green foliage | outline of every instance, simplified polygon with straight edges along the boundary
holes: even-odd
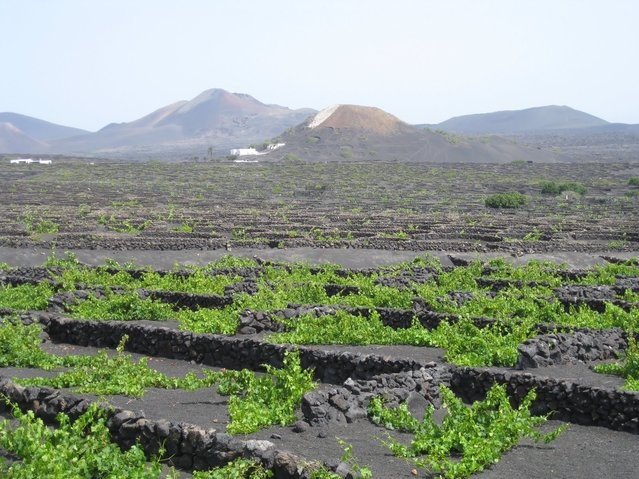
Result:
[[[175,313],[175,318],[179,321],[181,329],[200,333],[209,333],[234,334],[239,326],[239,311],[232,305],[220,309],[200,308],[194,311],[187,309],[183,309]]]
[[[634,291],[630,289],[626,289],[621,297],[621,299],[629,302],[635,302],[639,303],[639,292],[634,292]]]
[[[128,286],[133,287],[137,281],[127,272],[122,270],[116,271],[106,266],[94,268],[91,267],[78,265],[77,267],[64,268],[60,274],[56,276],[56,280],[61,283],[64,290],[73,290],[80,287],[93,286],[103,286],[107,288],[114,286]]]
[[[639,176],[633,176],[629,178],[628,183],[629,186],[639,186]]]
[[[171,318],[175,318],[176,314],[171,305],[155,300],[147,298],[142,300],[136,291],[126,291],[118,294],[114,293],[109,289],[105,289],[105,298],[90,297],[70,307],[71,317],[90,319],[131,321],[132,320],[163,320]]]
[[[450,323],[445,321],[440,324],[433,333],[432,338],[433,344],[446,349],[445,358],[450,362],[461,365],[474,366],[514,366],[519,356],[517,346],[534,335],[533,327],[528,323],[513,324],[505,325],[498,322],[494,324],[481,328],[477,326],[467,317],[462,317],[457,321]]]
[[[566,191],[572,191],[581,195],[585,195],[586,189],[584,185],[578,182],[562,182],[548,181],[542,183],[542,187],[541,192],[544,195],[551,195],[555,196],[560,194]]]
[[[499,193],[491,195],[486,198],[484,202],[486,207],[495,208],[518,208],[526,204],[527,198],[526,196],[520,193],[515,191],[510,191],[512,192]]]
[[[301,344],[349,344],[353,345],[386,344],[433,345],[432,334],[418,323],[414,323],[411,327],[395,329],[383,324],[377,311],[372,311],[369,316],[355,315],[343,310],[338,310],[333,314],[316,316],[312,312],[293,319],[282,321],[291,329],[286,332],[271,334],[267,339],[271,342]]]
[[[53,294],[53,289],[50,284],[43,282],[35,285],[29,284],[23,284],[14,286],[10,285],[0,285],[0,307],[9,308],[20,310],[39,310],[46,309],[48,304],[48,300]]]
[[[152,220],[148,219],[146,220],[134,220],[126,218],[119,218],[112,214],[109,217],[103,214],[98,217],[98,223],[106,227],[108,230],[121,233],[138,233],[152,225]]]
[[[0,324],[0,367],[31,367],[45,369],[51,369],[62,364],[62,360],[57,356],[43,351],[41,347],[42,341],[41,337],[42,331],[42,327],[38,324],[34,323],[29,325],[24,325],[19,318],[5,318]]]
[[[138,280],[125,271],[114,271],[111,265],[97,268],[77,267],[66,269],[57,278],[66,290],[72,290],[81,285],[106,285],[105,297],[98,298],[94,296],[69,307],[71,317],[104,320],[158,320],[175,319],[179,321],[182,328],[198,332],[233,334],[239,325],[238,307],[228,307],[220,309],[201,308],[194,311],[185,308],[175,311],[170,304],[149,298],[141,299],[136,288],[144,288],[212,294],[222,294],[226,286],[241,279],[237,276],[217,275],[208,274],[208,269],[196,268],[188,276],[175,273],[160,274],[152,271],[144,272]],[[126,287],[123,292],[115,293],[108,287],[119,286]]]
[[[256,460],[244,458],[240,457],[221,467],[206,471],[193,471],[193,479],[265,479],[272,478],[275,474],[270,470],[265,469],[263,465]]]
[[[548,287],[537,286],[533,287],[524,286],[519,288],[513,286],[503,289],[495,294],[486,294],[482,292],[476,292],[473,297],[459,306],[453,301],[445,297],[438,303],[439,309],[459,315],[476,316],[487,316],[498,320],[502,320],[509,325],[514,321],[524,322],[530,325],[535,323],[546,322],[554,322],[556,318],[564,314],[563,307],[559,301],[548,298],[550,291]]]
[[[44,267],[56,267],[73,268],[77,267],[80,263],[74,252],[66,251],[63,257],[58,257],[56,254],[55,249],[45,260],[43,264]]]
[[[385,407],[381,398],[377,397],[371,400],[368,411],[371,418],[374,422],[389,429],[395,429],[415,434],[408,447],[390,436],[387,445],[396,456],[412,458],[416,465],[437,473],[448,479],[464,478],[482,470],[487,466],[498,461],[502,454],[518,443],[521,438],[529,437],[537,441],[550,442],[562,432],[563,426],[548,434],[541,434],[537,428],[547,420],[547,416],[532,416],[529,408],[535,397],[534,390],[529,391],[518,408],[512,408],[504,385],[494,384],[483,401],[477,401],[468,407],[445,386],[440,386],[443,405],[447,412],[441,425],[437,424],[433,418],[434,409],[431,404],[426,408],[423,420],[419,421],[409,411],[405,403],[394,409]]]
[[[27,210],[22,219],[22,221],[28,233],[33,235],[38,234],[53,234],[59,232],[59,225],[50,219],[42,217],[32,210]]]
[[[250,236],[248,232],[248,228],[242,227],[236,227],[232,229],[231,234],[231,239],[238,241],[251,239],[250,238]]]
[[[610,285],[615,284],[618,275],[623,276],[639,276],[639,263],[636,258],[634,258],[618,263],[607,263],[600,265],[596,265],[589,271],[587,275],[576,281],[579,283],[584,284],[603,285],[601,284]]]
[[[484,276],[489,278],[504,279],[531,282],[546,283],[551,287],[556,287],[561,285],[565,281],[557,272],[564,266],[548,261],[531,260],[523,266],[515,266],[511,263],[500,258],[490,260],[488,264],[494,270]]]
[[[599,373],[618,375],[626,379],[624,388],[630,390],[639,390],[639,344],[634,336],[630,336],[628,340],[628,346],[625,352],[621,354],[621,361],[596,365],[593,369]]]
[[[300,159],[299,155],[292,153],[286,153],[282,158],[283,161],[288,162],[298,162],[301,160]]]
[[[72,423],[67,415],[61,413],[57,417],[59,428],[49,428],[31,411],[22,413],[17,406],[13,404],[13,414],[19,421],[18,426],[12,426],[9,420],[0,421],[0,447],[18,456],[19,460],[12,462],[0,462],[0,476],[7,479],[31,479],[36,478],[59,479],[92,479],[96,478],[113,479],[129,478],[144,479],[158,479],[162,468],[158,458],[152,458],[149,464],[142,449],[138,444],[123,452],[116,443],[112,442],[107,425],[106,413],[98,409],[97,405],[92,404],[79,418]],[[172,474],[168,477],[177,477]]]
[[[311,370],[302,369],[298,351],[285,352],[282,369],[265,364],[266,374],[260,376],[243,374],[234,376],[241,379],[239,387],[228,385],[219,392],[233,392],[229,399],[228,407],[231,420],[226,430],[232,433],[251,433],[273,424],[286,425],[296,420],[295,412],[301,401],[303,394],[315,387]]]
[[[525,234],[522,239],[525,241],[538,241],[540,240],[542,236],[542,232],[534,226],[531,231]]]
[[[190,233],[194,231],[193,223],[189,221],[183,221],[181,224],[173,228],[174,231],[179,232]]]
[[[110,286],[125,286],[131,289],[137,288],[211,294],[223,294],[226,286],[242,279],[236,275],[214,275],[210,273],[210,268],[194,267],[186,274],[181,274],[177,272],[170,272],[162,274],[154,271],[145,271],[140,278],[135,278],[118,264],[108,263],[103,266],[95,267],[76,265],[66,267],[56,279],[62,283],[65,290],[72,290],[79,286],[93,285]]]
[[[198,378],[194,373],[190,373],[182,378],[173,378],[148,367],[148,358],[144,357],[135,362],[130,355],[123,352],[124,345],[128,338],[125,334],[118,346],[115,355],[110,356],[106,350],[100,350],[95,356],[69,356],[59,359],[61,363],[75,367],[51,377],[36,377],[15,379],[22,384],[44,385],[59,388],[73,388],[79,392],[90,392],[103,395],[109,395],[120,394],[139,397],[143,395],[146,388],[153,387],[172,389],[194,389],[211,386],[220,378],[217,373],[205,371],[205,378]]]

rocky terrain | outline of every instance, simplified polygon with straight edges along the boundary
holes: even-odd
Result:
[[[516,162],[493,164],[357,161],[305,162],[283,153],[281,159],[238,164],[229,159],[173,163],[105,161],[51,156],[52,165],[0,163],[0,315],[2,321],[41,326],[43,350],[59,355],[92,354],[105,347],[111,357],[124,335],[127,351],[173,377],[247,369],[263,378],[269,367],[281,368],[288,353],[297,349],[301,367],[312,370],[316,386],[303,393],[292,421],[248,433],[231,434],[230,398],[213,385],[191,391],[150,387],[142,397],[76,391],[76,387],[22,386],[32,376],[52,376],[60,372],[7,364],[0,371],[0,391],[10,399],[50,421],[61,410],[75,418],[98,398],[111,406],[108,423],[113,439],[126,448],[138,440],[151,455],[164,443],[169,460],[187,477],[194,471],[220,466],[241,455],[258,461],[280,478],[308,478],[319,463],[340,477],[358,477],[358,464],[380,478],[436,477],[436,471],[394,456],[383,443],[388,434],[407,444],[412,435],[383,428],[375,422],[370,403],[380,394],[391,407],[403,403],[420,418],[429,404],[441,422],[443,385],[469,405],[483,399],[493,384],[502,384],[515,406],[535,389],[534,414],[552,414],[543,432],[568,424],[566,431],[547,445],[524,439],[475,477],[539,477],[549,473],[566,478],[597,477],[604,473],[630,478],[637,466],[638,392],[626,390],[623,377],[595,372],[592,367],[615,360],[629,350],[637,316],[638,277],[637,188],[630,179],[639,175],[639,165],[633,162],[568,164]],[[338,119],[347,117],[350,125],[363,111],[351,108],[321,116],[314,131],[339,127]],[[498,193],[522,193],[525,202],[512,208],[491,208],[485,200]],[[373,111],[384,127],[375,134],[393,134],[398,124],[381,111]],[[78,313],[88,300],[120,305]],[[328,321],[311,336],[301,329],[314,321]],[[205,291],[192,286],[207,280],[220,281]],[[481,362],[458,354],[463,353],[485,351]],[[474,335],[452,344],[446,340],[471,331]],[[487,360],[485,353],[493,347],[501,348]],[[345,446],[355,456],[343,460]],[[338,266],[312,266],[328,261]]]

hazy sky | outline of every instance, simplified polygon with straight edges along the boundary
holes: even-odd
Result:
[[[0,110],[22,113],[61,124],[95,130],[111,122],[131,121],[175,101],[192,98],[210,87],[249,94],[265,103],[320,109],[338,102],[377,106],[411,123],[436,123],[456,115],[554,104],[567,105],[615,122],[639,123],[639,0],[323,0],[319,1],[283,0],[0,0]]]

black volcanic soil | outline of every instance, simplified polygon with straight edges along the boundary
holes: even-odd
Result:
[[[503,456],[501,461],[473,478],[508,478],[537,479],[541,477],[555,477],[567,479],[597,478],[607,476],[623,478],[632,478],[639,467],[639,442],[636,435],[595,427],[589,427],[572,424],[559,438],[548,444],[539,444],[525,440]],[[364,419],[351,424],[312,427],[301,433],[294,432],[292,427],[273,427],[248,435],[242,435],[240,439],[262,439],[271,441],[280,449],[285,449],[308,459],[335,462],[343,452],[335,438],[339,438],[353,445],[353,451],[361,465],[369,465],[378,479],[414,478],[413,464],[392,456],[381,442],[387,433]],[[143,412],[148,419],[168,418],[173,421],[182,421],[208,428],[223,430],[228,421],[226,406],[227,398],[216,393],[215,388],[207,388],[194,391],[166,390],[150,388],[141,399],[122,396],[109,396],[102,399],[115,406],[136,412]],[[183,361],[151,357],[148,365],[172,376],[183,375],[201,367]],[[585,368],[578,366],[562,366],[534,371],[538,376],[565,377],[581,376]],[[47,343],[47,349],[58,354],[93,354],[97,349],[68,345]],[[53,373],[21,368],[0,368],[0,375],[11,377],[25,377]],[[355,348],[362,353],[379,353],[377,346]],[[549,430],[561,424],[557,421],[548,421],[544,430]],[[405,347],[397,347],[398,357],[405,357]],[[386,347],[384,353],[394,358],[393,347]],[[77,394],[83,397],[98,399],[94,394]],[[420,470],[418,477],[434,477]],[[331,385],[323,384],[320,388],[330,388]],[[398,438],[409,436],[395,433]],[[349,346],[340,349],[354,351]],[[608,377],[603,375],[602,384]],[[340,348],[331,345],[332,350]]]
[[[0,261],[15,265],[40,265],[54,252],[61,257],[69,249],[85,264],[102,264],[107,257],[168,270],[175,264],[204,264],[230,253],[266,259],[340,263],[347,267],[364,268],[406,260],[427,252],[440,258],[444,265],[501,255],[519,263],[534,258],[566,263],[569,268],[584,268],[604,261],[603,257],[627,258],[639,256],[638,203],[637,189],[628,185],[628,177],[639,174],[639,163],[529,164],[512,157],[507,165],[402,163],[371,149],[369,153],[385,159],[378,162],[353,162],[348,148],[339,149],[341,162],[304,163],[294,160],[270,163],[192,162],[183,164],[106,162],[54,158],[54,164],[45,168],[0,164]],[[548,445],[520,444],[479,477],[504,478],[563,478],[636,477],[639,466],[639,442],[637,436],[601,428],[572,425],[559,439]],[[313,459],[337,460],[341,454],[335,435],[353,444],[355,454],[362,464],[370,464],[378,478],[412,478],[411,467],[389,456],[378,441],[385,433],[364,420],[348,426],[332,426],[294,434],[291,428],[272,428],[252,436],[266,439]],[[142,400],[114,396],[110,400],[126,409],[143,410],[147,416],[192,422],[222,429],[226,420],[224,400],[211,389],[192,392],[150,390]],[[439,362],[442,350],[401,347],[351,347],[329,346],[325,349],[383,353],[391,357],[424,356]],[[493,193],[516,190],[526,194],[530,201],[519,210],[494,210],[484,207],[484,198]],[[588,190],[583,197],[571,195],[552,197],[540,195],[542,181],[580,181]],[[535,374],[605,382],[620,380],[593,374],[579,365],[535,370]],[[163,371],[177,374],[200,366],[155,357],[149,362]],[[57,232],[37,231],[45,219],[60,227]],[[3,375],[34,374],[23,370],[5,370]],[[367,138],[352,138],[366,145]]]
[[[554,477],[570,479],[595,478],[605,476],[634,478],[639,466],[639,442],[636,435],[599,428],[572,424],[558,439],[549,444],[538,444],[525,440],[503,456],[501,461],[473,478],[525,478]],[[263,439],[273,442],[279,449],[285,449],[311,460],[320,460],[333,463],[343,454],[336,437],[352,444],[354,453],[361,464],[370,466],[377,478],[414,478],[413,466],[404,460],[393,457],[381,443],[387,432],[365,420],[360,420],[348,425],[332,424],[320,427],[312,427],[302,432],[294,432],[293,427],[273,427],[240,438]],[[113,405],[144,414],[151,419],[165,418],[223,430],[228,421],[225,397],[217,394],[214,387],[192,391],[176,391],[151,388],[141,399],[115,395],[104,398]],[[371,267],[409,258],[414,252],[320,250],[306,249],[295,251],[281,251],[262,258],[303,259],[312,262],[328,260],[339,263],[346,259],[350,267]],[[611,387],[620,386],[621,380],[617,377],[595,374],[586,365],[563,365],[527,371],[537,376],[577,380],[581,383]],[[392,358],[416,358],[442,362],[442,351],[437,349],[405,346],[331,346],[312,346],[320,349],[380,354]],[[109,251],[108,255],[122,261],[133,257],[141,264],[148,264],[160,268],[175,261],[200,263],[212,260],[210,256],[199,257],[197,252],[168,252],[148,251],[125,252]],[[184,361],[151,357],[149,365],[167,374],[177,376],[204,367]],[[19,265],[31,265],[42,259],[43,252],[0,248],[0,260]],[[604,260],[598,255],[562,254],[546,258],[554,260],[560,259],[574,268],[587,267]],[[46,349],[59,354],[94,353],[97,349],[46,342]],[[0,376],[23,377],[52,373],[20,368],[1,368]],[[452,258],[463,259],[463,254],[440,255],[446,262]],[[91,252],[77,251],[81,260],[90,259]],[[549,429],[560,425],[558,421],[549,421],[545,427]],[[417,477],[434,477],[420,470]],[[90,262],[101,263],[102,257],[97,255]],[[264,251],[243,251],[247,256]],[[332,388],[332,384],[320,384],[318,388]],[[95,395],[85,394],[89,398],[97,399]],[[625,258],[632,253],[618,255]],[[522,256],[519,261],[530,259]]]

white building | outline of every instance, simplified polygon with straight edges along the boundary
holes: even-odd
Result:
[[[270,152],[278,149],[286,145],[284,143],[277,143],[273,144],[268,144],[265,151],[259,151],[254,148],[247,148],[231,149],[230,154],[234,156],[257,156],[264,155]]]
[[[50,165],[52,164],[52,160],[48,159],[46,160],[40,159],[36,161],[30,158],[19,158],[17,159],[12,159],[10,160],[10,164],[28,164],[37,163],[45,165]]]
[[[230,150],[230,154],[236,156],[245,156],[258,155],[265,154],[259,152],[254,148],[242,148],[238,149],[232,149]]]

